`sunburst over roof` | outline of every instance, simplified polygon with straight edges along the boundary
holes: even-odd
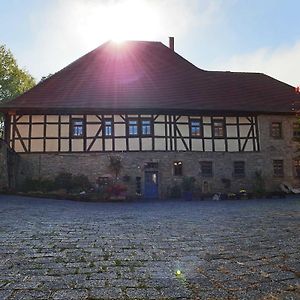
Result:
[[[72,111],[78,110],[83,111],[105,110],[110,111],[130,110],[177,111],[183,110],[196,111],[228,111],[251,112],[271,112],[286,113],[291,112],[292,102],[300,96],[295,94],[293,87],[260,73],[221,72],[215,71],[206,71],[198,68],[160,42],[136,41],[126,41],[120,44],[110,41],[83,56],[32,89],[1,107],[1,111],[14,110],[40,111],[44,109],[48,112],[61,110]]]

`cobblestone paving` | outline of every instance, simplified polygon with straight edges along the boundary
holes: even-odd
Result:
[[[300,299],[300,289],[299,282],[300,272],[299,249],[300,201],[294,199],[229,201],[217,202],[201,201],[183,202],[177,201],[133,203],[83,203],[68,201],[23,198],[2,195],[0,199],[0,299],[190,299]]]

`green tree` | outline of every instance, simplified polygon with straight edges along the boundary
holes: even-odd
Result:
[[[11,51],[7,49],[5,45],[0,45],[0,104],[10,100],[25,92],[31,88],[35,85],[35,80],[26,70],[19,67],[16,60],[13,55]],[[0,113],[0,138],[3,131],[3,117]]]

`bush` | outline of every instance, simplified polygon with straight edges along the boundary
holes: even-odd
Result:
[[[89,189],[91,186],[91,184],[87,176],[83,175],[75,175],[77,176],[73,176],[72,181],[72,188],[76,189],[85,190]]]
[[[62,172],[57,175],[54,180],[55,188],[58,189],[66,189],[67,191],[71,190],[73,186],[72,175],[71,173],[64,173]]]
[[[37,191],[47,192],[51,191],[55,189],[55,186],[53,181],[49,179],[38,179],[26,178],[24,182],[22,184],[20,188],[20,190],[24,192]]]
[[[182,195],[180,186],[176,184],[170,188],[170,193],[169,191],[170,195],[169,196],[174,199],[181,198]]]
[[[184,177],[182,181],[182,188],[184,192],[189,192],[194,190],[195,184],[195,178],[193,177]]]
[[[255,194],[259,196],[263,196],[264,195],[266,191],[265,186],[265,181],[262,175],[262,172],[260,171],[256,171],[254,175],[253,189]]]

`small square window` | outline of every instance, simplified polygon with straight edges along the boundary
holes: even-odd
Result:
[[[220,119],[216,119],[214,120],[213,121],[213,136],[219,138],[224,138],[225,136],[225,125],[224,120]]]
[[[129,120],[128,123],[128,132],[130,136],[138,136],[138,121],[136,120]]]
[[[281,138],[282,136],[282,126],[281,122],[272,122],[271,127],[271,136],[275,138]]]
[[[107,137],[111,137],[113,135],[113,131],[112,120],[110,119],[105,119],[103,123],[104,123],[104,136]]]
[[[294,123],[293,126],[293,137],[298,138],[300,138],[300,123],[296,122],[298,123]]]
[[[202,133],[201,132],[201,124],[200,120],[191,120],[190,123],[191,136],[194,137],[201,137]]]
[[[85,136],[84,135],[84,120],[82,119],[71,119],[71,135],[73,138],[77,138]]]
[[[283,177],[284,175],[284,169],[283,160],[273,160],[273,168],[274,176],[277,177]]]
[[[234,176],[239,177],[245,177],[245,162],[243,161],[235,161],[234,164]]]
[[[212,177],[213,175],[212,162],[210,161],[204,161],[200,162],[201,175],[204,177]]]
[[[144,136],[150,136],[152,134],[151,131],[151,120],[141,120],[141,124],[142,134]]]
[[[174,172],[174,176],[182,176],[183,174],[182,165],[182,161],[175,161],[173,164]]]

